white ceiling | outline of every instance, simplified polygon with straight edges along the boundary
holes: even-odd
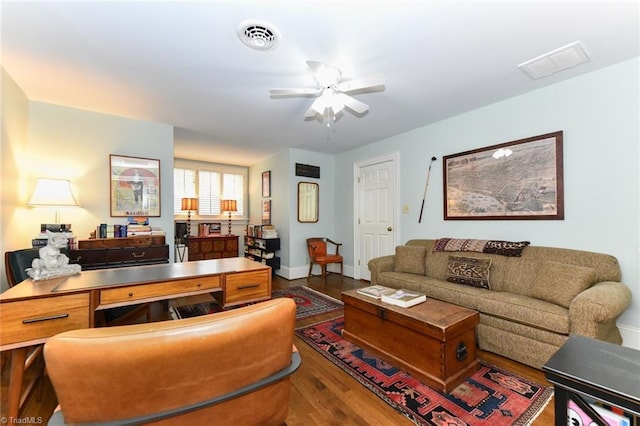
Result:
[[[511,0],[335,1],[323,0],[261,1],[65,1],[1,1],[1,64],[29,99],[176,126],[175,157],[249,165],[287,147],[335,154],[640,55],[639,54],[639,1],[625,0],[579,1]],[[385,91],[354,95],[371,107],[362,118],[346,112],[329,134],[319,121],[305,121],[304,115],[313,98],[270,98],[269,88],[315,86],[306,66],[306,60],[317,60],[342,69],[344,81],[382,71],[386,79]],[[533,82],[516,65],[580,39],[591,57],[591,62]],[[237,25],[247,18],[270,22],[283,36],[276,49],[256,52],[243,44],[236,35]]]

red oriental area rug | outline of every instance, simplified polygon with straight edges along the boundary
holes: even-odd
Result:
[[[548,403],[553,395],[554,390],[483,362],[477,372],[448,394],[443,394],[431,388],[379,358],[342,338],[341,333],[344,326],[344,317],[296,329],[296,335],[319,352],[329,360],[415,423],[421,425],[453,426],[474,425],[501,426],[530,424]]]
[[[302,319],[317,315],[335,311],[340,311],[344,308],[342,302],[332,298],[310,288],[303,286],[285,288],[272,291],[272,298],[287,297],[292,298],[296,303],[296,320]],[[171,314],[176,319],[186,318],[220,312],[224,310],[216,301],[210,301],[186,306],[174,307],[171,308]],[[342,315],[342,312],[336,314]]]

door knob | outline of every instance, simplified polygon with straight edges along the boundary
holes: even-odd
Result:
[[[392,227],[388,227],[387,230],[388,231],[390,232],[394,229]]]

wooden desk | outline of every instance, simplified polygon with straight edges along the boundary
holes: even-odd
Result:
[[[49,337],[64,331],[95,326],[95,311],[115,307],[150,302],[206,293],[212,293],[224,307],[264,300],[271,298],[271,268],[263,264],[241,257],[199,261],[86,271],[76,275],[41,281],[26,280],[0,294],[0,351],[12,350],[12,361],[25,356],[28,347],[46,342]],[[18,401],[12,399],[14,384],[22,382],[22,377],[13,377],[17,373],[12,371],[10,386],[10,398],[7,415],[10,419],[17,416]]]

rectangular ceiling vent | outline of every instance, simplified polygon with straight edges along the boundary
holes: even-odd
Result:
[[[590,61],[590,58],[580,41],[576,41],[567,45],[544,54],[518,65],[519,68],[533,80],[548,76],[563,70],[574,67],[580,64]]]

